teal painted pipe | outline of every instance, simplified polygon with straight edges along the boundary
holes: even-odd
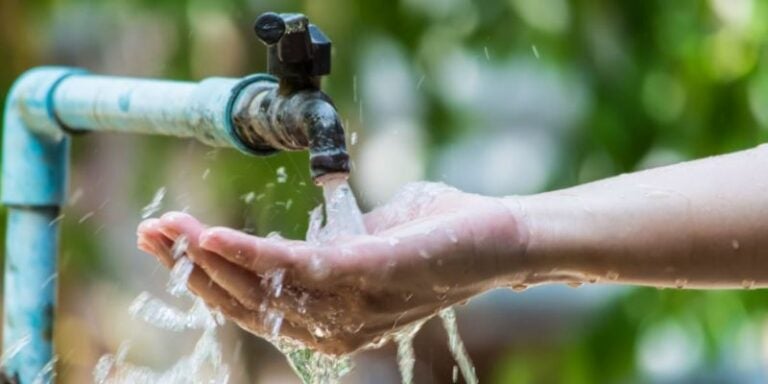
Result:
[[[266,95],[277,87],[275,79],[267,75],[257,75],[240,79],[209,79],[198,83],[135,79],[89,75],[80,69],[46,67],[31,70],[20,77],[11,89],[6,103],[3,125],[2,203],[8,207],[4,298],[3,351],[7,358],[1,372],[8,378],[22,384],[53,381],[47,368],[55,355],[52,340],[56,297],[59,225],[56,219],[65,200],[69,154],[69,131],[112,131],[192,137],[212,146],[237,148],[248,154],[263,154],[272,150],[247,146],[236,133],[235,120],[240,120],[239,131],[251,129],[249,111],[259,112],[258,105]]]
[[[8,359],[3,368],[7,377],[22,383],[30,383],[43,373],[43,368],[53,357],[52,332],[55,301],[58,238],[59,226],[53,221],[65,198],[69,145],[69,138],[60,131],[53,113],[50,90],[55,88],[64,78],[80,71],[58,68],[32,70],[16,82],[10,91],[5,110],[3,135],[2,201],[8,208],[8,218],[5,257],[3,350]],[[11,357],[11,350],[19,350]]]

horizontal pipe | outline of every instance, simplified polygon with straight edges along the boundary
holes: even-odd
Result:
[[[129,133],[152,134],[195,138],[209,145],[219,147],[235,147],[250,152],[234,133],[231,108],[235,104],[243,79],[209,78],[198,83],[89,75],[69,76],[59,84],[53,95],[54,114],[67,129],[78,131],[109,131]],[[272,80],[260,82],[256,80],[248,85],[268,89],[276,87]]]

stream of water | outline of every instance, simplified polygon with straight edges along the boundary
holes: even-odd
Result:
[[[166,291],[175,296],[192,302],[188,309],[181,309],[170,305],[146,292],[141,293],[128,308],[131,316],[157,328],[175,332],[203,331],[191,354],[182,357],[167,370],[160,372],[125,361],[130,348],[130,342],[123,343],[116,353],[103,356],[98,362],[93,372],[94,382],[98,384],[148,383],[167,384],[197,383],[224,384],[228,382],[230,375],[228,366],[222,362],[221,346],[217,338],[217,330],[225,321],[223,315],[209,309],[202,300],[194,296],[187,288],[187,281],[193,269],[193,263],[185,256],[187,240],[181,236],[173,247],[173,256],[176,262],[172,269]],[[271,333],[265,336],[286,356],[289,363],[304,384],[335,384],[352,369],[351,357],[327,355],[309,348],[296,341],[279,336],[284,314],[278,310],[268,307],[266,299],[263,305],[265,328]],[[342,235],[363,235],[366,231],[355,197],[345,179],[332,179],[324,182],[325,213],[320,205],[311,214],[306,240],[312,244],[325,244]],[[413,339],[426,320],[422,320],[386,337],[377,346],[388,340],[394,340],[397,345],[398,364],[403,384],[413,384],[413,370],[416,359],[413,347]],[[466,383],[473,384],[478,382],[473,367],[459,336],[454,311],[450,307],[439,313],[448,334],[448,346],[458,365]],[[268,288],[268,294],[278,298],[281,293],[284,270],[278,270],[265,277],[262,283]],[[323,330],[312,331],[322,334]]]

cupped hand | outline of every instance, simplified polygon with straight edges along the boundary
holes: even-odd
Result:
[[[171,212],[158,219],[145,220],[138,228],[138,248],[156,256],[167,268],[174,265],[174,244],[183,237],[187,241],[186,255],[195,265],[188,282],[189,288],[207,303],[250,332],[268,337],[280,334],[330,354],[343,354],[380,341],[410,323],[432,316],[440,309],[465,300],[488,289],[510,283],[509,275],[523,269],[525,237],[519,226],[520,215],[499,199],[463,193],[440,184],[420,183],[408,185],[389,203],[365,215],[364,222],[369,234],[338,237],[329,243],[321,244],[278,238],[264,238],[223,227],[207,227],[188,214]]]

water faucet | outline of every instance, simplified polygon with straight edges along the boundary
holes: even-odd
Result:
[[[264,155],[283,150],[309,150],[311,176],[319,184],[332,177],[346,177],[350,170],[342,124],[330,98],[320,90],[321,77],[330,73],[331,57],[329,39],[303,15],[265,13],[255,23],[256,36],[268,47],[268,73],[236,78],[210,78],[194,82],[95,75],[79,68],[45,67],[31,69],[19,77],[9,91],[3,116],[2,183],[0,198],[7,209],[8,223],[6,227],[3,332],[3,354],[6,358],[0,370],[0,383],[11,382],[24,384],[38,381],[52,382],[54,315],[56,311],[57,260],[61,209],[66,200],[70,142],[77,132],[117,132],[135,134],[155,134],[196,139],[213,147],[234,147],[247,154]]]
[[[331,72],[331,42],[316,25],[310,24],[306,16],[299,14],[279,14],[268,12],[259,16],[254,25],[255,34],[268,48],[268,72],[279,79],[278,87],[254,89],[250,97],[242,97],[235,107],[233,119],[237,135],[248,147],[266,154],[279,150],[309,150],[311,177],[320,185],[325,177],[347,177],[349,170],[349,158],[347,153],[343,126],[330,97],[321,91],[321,77]]]

